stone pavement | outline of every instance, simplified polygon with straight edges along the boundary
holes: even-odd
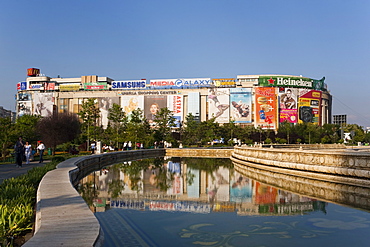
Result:
[[[32,161],[30,164],[26,165],[24,161],[22,167],[18,167],[14,164],[1,164],[0,162],[0,184],[1,184],[3,180],[10,178],[19,176],[26,173],[33,168],[36,167],[44,166],[45,164],[49,162],[49,160],[44,160],[44,162],[43,163],[39,163],[39,161]]]

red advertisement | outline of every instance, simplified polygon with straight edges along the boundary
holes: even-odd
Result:
[[[298,89],[294,88],[279,88],[279,102],[280,116],[279,121],[281,123],[285,122],[292,123],[297,123],[298,121],[298,115],[297,110],[298,100],[297,102],[298,94]]]
[[[256,87],[255,92],[255,119],[256,125],[261,127],[263,129],[276,129],[276,124],[277,120],[276,115],[277,115],[276,104],[276,88],[272,87]]]

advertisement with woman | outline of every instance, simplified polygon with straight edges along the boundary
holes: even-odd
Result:
[[[119,97],[102,97],[104,98],[99,98],[99,102],[100,118],[102,127],[105,129],[107,128],[109,120],[108,119],[109,109],[113,107],[113,104],[119,104]]]
[[[212,88],[208,90],[209,95],[208,96],[208,103],[209,119],[214,118],[216,122],[221,123],[228,123],[229,121],[229,107],[230,109],[229,100],[229,89]]]
[[[146,118],[149,122],[150,124],[154,124],[154,121],[157,115],[161,108],[163,108],[167,107],[167,96],[163,95],[147,95],[149,96],[144,96],[144,114]]]
[[[231,88],[230,91],[230,99],[231,115],[231,119],[236,123],[251,123],[251,109],[252,101],[251,96],[251,89],[249,88]]]

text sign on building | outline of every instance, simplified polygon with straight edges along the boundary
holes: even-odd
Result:
[[[84,83],[83,86],[84,86],[84,90],[103,90],[107,89],[107,83],[93,82],[91,83]]]
[[[259,79],[259,86],[272,87],[289,87],[304,88],[308,88],[313,89],[314,87],[314,80],[309,78],[300,77],[296,77],[276,76],[260,76]]]
[[[112,86],[111,88],[115,90],[117,89],[121,90],[128,89],[145,89],[146,87],[146,80],[124,80],[122,81],[112,81]]]
[[[217,87],[235,87],[236,85],[235,78],[221,78],[219,79],[212,79],[213,85]]]
[[[173,89],[180,88],[192,88],[209,87],[213,84],[212,83],[210,78],[193,78],[191,79],[166,79],[150,80],[149,83],[150,88]]]

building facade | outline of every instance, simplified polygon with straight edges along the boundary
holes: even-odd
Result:
[[[54,112],[65,112],[78,113],[84,101],[90,98],[95,98],[100,110],[100,124],[105,128],[108,123],[108,109],[115,103],[120,105],[127,114],[138,108],[142,109],[146,118],[151,121],[157,110],[166,107],[173,112],[174,116],[180,124],[189,113],[201,121],[215,118],[216,122],[223,124],[232,121],[240,125],[250,125],[264,129],[278,129],[280,123],[286,122],[294,124],[298,123],[309,122],[321,125],[331,122],[331,114],[332,98],[323,79],[317,80],[301,76],[285,75],[240,75],[230,78],[188,78],[166,79],[114,80],[108,77],[90,76],[83,76],[76,78],[53,78],[40,74],[39,69],[28,69],[28,76],[24,82],[19,82],[17,86],[17,117],[26,114],[35,114],[43,116],[49,116]]]

